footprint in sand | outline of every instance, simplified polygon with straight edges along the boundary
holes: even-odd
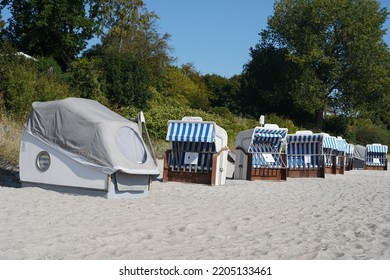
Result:
[[[185,226],[181,226],[183,227],[179,227],[178,230],[180,232],[184,232],[186,228]]]

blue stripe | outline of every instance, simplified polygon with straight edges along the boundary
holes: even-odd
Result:
[[[302,134],[298,135],[294,134],[289,134],[291,135],[287,135],[287,150],[286,148],[287,160],[288,165],[291,169],[291,167],[300,168],[304,166],[309,167],[319,166],[320,162],[319,156],[321,155],[321,150],[323,135],[319,134],[308,134],[306,135]],[[310,162],[305,160],[305,155],[310,157]]]
[[[366,146],[367,148],[367,152],[371,152],[382,153],[387,154],[388,150],[388,146],[386,145],[368,145]]]
[[[205,123],[195,122],[191,123],[185,122],[172,122],[170,121],[168,125],[168,130],[166,140],[170,141],[193,142],[202,142],[213,143],[215,139],[215,129],[213,123]]]
[[[210,126],[206,125],[206,132],[205,137],[201,139],[201,142],[208,142],[207,139],[209,134]]]
[[[343,139],[336,139],[336,150],[341,153],[345,153],[346,149],[346,145],[347,145],[345,140]]]
[[[346,144],[346,154],[353,154],[352,145],[350,144]]]
[[[337,150],[337,145],[336,138],[332,137],[324,137],[323,142],[323,148],[328,148],[333,150]]]
[[[252,137],[252,141],[249,148],[250,150],[253,145],[268,145],[272,144],[276,150],[276,151],[280,152],[282,148],[282,145],[285,139],[287,134],[287,130],[285,129],[271,129],[259,128],[255,128]],[[257,152],[270,152],[264,146],[263,148]]]
[[[317,142],[322,141],[323,137],[323,135],[319,134],[298,135],[294,134],[291,134],[287,135],[287,141],[288,143],[297,142]]]

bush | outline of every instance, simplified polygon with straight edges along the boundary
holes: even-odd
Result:
[[[71,66],[73,75],[72,80],[72,84],[75,89],[79,92],[80,97],[85,98],[92,99],[96,100],[105,105],[109,104],[104,91],[105,85],[104,83],[103,72],[100,68],[101,61],[98,59],[93,59],[83,58],[74,62],[73,62]]]
[[[168,120],[180,120],[185,116],[199,116],[205,121],[214,121],[216,124],[225,129],[228,135],[228,145],[230,149],[235,150],[235,143],[237,134],[241,131],[253,128],[260,125],[257,120],[238,117],[232,114],[226,114],[223,116],[216,114],[204,112],[203,110],[192,109],[188,107],[168,106],[163,106],[154,106],[149,110],[145,112],[146,123],[150,136],[155,144],[156,150],[161,151],[159,146],[166,146],[165,141],[167,130],[167,124]],[[295,132],[296,128],[292,121],[283,119],[276,116],[270,116],[269,120],[277,124],[281,127],[287,127]],[[138,110],[133,107],[127,107],[120,110],[121,114],[128,118],[137,118]],[[160,157],[162,152],[157,152]]]
[[[152,95],[149,90],[150,82],[153,78],[150,70],[147,64],[132,56],[121,53],[107,52],[102,61],[102,66],[104,70],[104,75],[106,90],[106,96],[112,104],[115,104],[121,106],[129,106],[129,105],[144,109],[148,107]]]
[[[277,124],[280,128],[287,128],[289,133],[291,134],[296,132],[298,129],[296,125],[294,124],[292,120],[281,117],[275,114],[265,115],[265,123],[273,124]]]
[[[12,115],[24,118],[30,112],[32,103],[35,101],[46,101],[64,98],[77,95],[72,93],[69,86],[55,75],[49,75],[45,72],[40,72],[34,60],[19,58],[15,59],[15,55],[13,60],[7,64],[1,64],[0,67],[2,69],[0,91],[3,95],[3,100],[6,111]]]
[[[324,119],[323,127],[324,131],[325,131],[332,135],[339,136],[345,136],[347,133],[350,122],[346,117],[340,116],[329,116]]]
[[[174,67],[168,67],[164,73],[163,81],[159,88],[161,95],[170,100],[170,104],[198,109],[207,110],[209,107],[207,92],[205,88],[201,87],[201,85],[196,83],[181,69]]]
[[[59,65],[53,58],[49,57],[40,57],[35,63],[36,66],[38,71],[41,72],[45,73],[49,75],[53,75],[59,77],[61,77],[63,73],[60,66]]]
[[[369,121],[365,123],[360,122],[353,125],[348,128],[348,132],[346,136],[347,141],[363,145],[375,143],[379,143],[385,145],[390,145],[390,131],[385,128],[372,124]]]
[[[22,133],[23,127],[23,122],[18,122],[10,119],[0,110],[0,166],[6,167],[8,166],[17,167],[19,160],[19,150]]]

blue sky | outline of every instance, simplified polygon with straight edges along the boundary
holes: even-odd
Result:
[[[177,58],[177,64],[193,63],[196,69],[203,74],[217,74],[228,78],[235,74],[240,74],[244,65],[249,59],[249,49],[257,44],[260,38],[258,33],[267,26],[267,18],[273,14],[273,0],[154,0],[144,0],[149,11],[155,11],[160,18],[159,23],[161,33],[167,33],[171,35],[170,45],[174,48],[173,56]],[[390,11],[390,0],[381,0],[381,5]],[[384,27],[390,31],[390,19],[388,19]],[[390,33],[384,38],[390,47]]]
[[[169,33],[171,37],[169,44],[173,49],[172,56],[177,58],[176,65],[192,63],[201,74],[216,74],[227,77],[241,73],[243,65],[249,60],[249,47],[254,47],[260,38],[258,33],[267,26],[267,18],[273,14],[273,0],[144,0],[148,11],[154,11],[160,18],[158,24],[160,33]],[[381,4],[390,10],[390,0],[380,0]],[[384,27],[390,31],[390,19],[388,19]],[[390,34],[386,34],[385,39],[390,47]]]
[[[160,18],[159,24],[161,33],[169,33],[171,37],[170,44],[174,49],[173,56],[177,57],[177,64],[193,63],[196,69],[203,74],[217,74],[227,77],[241,73],[243,65],[249,60],[249,48],[254,46],[259,40],[258,32],[266,27],[267,19],[273,12],[273,1],[269,0],[262,1],[256,0],[196,0],[191,1],[175,0],[144,0],[149,11],[155,11]]]

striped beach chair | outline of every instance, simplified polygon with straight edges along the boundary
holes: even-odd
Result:
[[[375,144],[368,144],[366,146],[365,165],[365,169],[370,170],[387,170],[388,161],[387,158],[388,147],[387,145]]]
[[[343,138],[338,136],[336,139],[336,148],[333,153],[334,153],[334,157],[333,162],[334,163],[333,174],[344,174],[345,168],[346,147],[347,143],[346,142]]]
[[[228,152],[226,131],[213,122],[206,122],[198,117],[186,117],[179,121],[168,120],[168,129],[166,138],[171,144],[171,148],[165,153],[163,179],[165,181],[171,181],[220,185],[225,184],[226,177],[227,157]]]
[[[298,131],[294,134],[288,134],[287,137],[286,151],[287,157],[287,173],[288,177],[316,177],[325,178],[325,164],[323,150],[323,141],[324,135],[319,133],[314,135],[311,131]]]
[[[336,148],[337,150],[337,145],[336,138],[325,133],[322,134],[324,135],[322,149],[324,155],[325,171],[326,174],[335,174],[335,162],[333,162],[334,158],[333,156],[335,153]]]
[[[286,180],[287,174],[285,159],[285,154],[282,153],[282,149],[285,144],[287,132],[287,128],[280,128],[276,125],[267,124],[263,127],[258,127],[240,132],[236,138],[236,156],[234,176],[235,179],[258,180]]]
[[[345,160],[345,170],[348,171],[352,170],[353,168],[353,161],[354,145],[352,144],[346,143]]]

